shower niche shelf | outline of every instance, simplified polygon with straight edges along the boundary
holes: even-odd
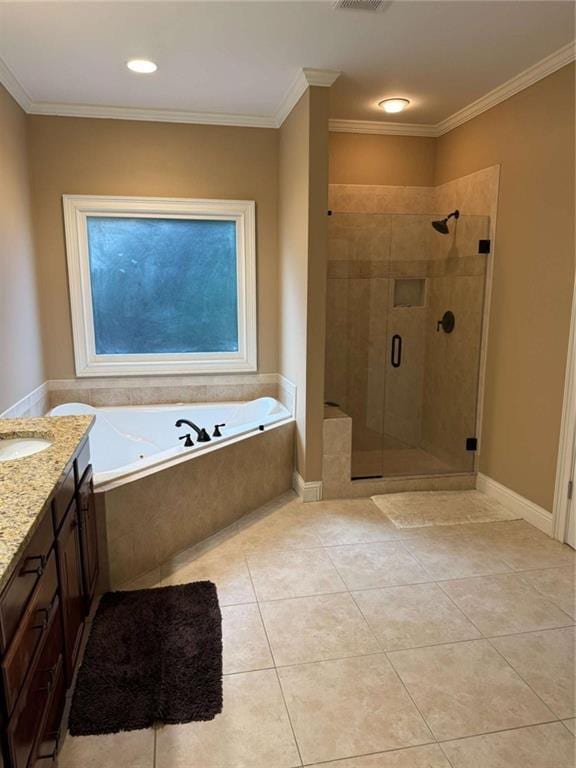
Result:
[[[401,278],[394,279],[393,308],[406,308],[425,307],[426,281],[424,278]]]

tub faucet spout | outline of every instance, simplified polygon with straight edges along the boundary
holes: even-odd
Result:
[[[205,428],[199,427],[192,422],[186,419],[180,419],[176,421],[175,425],[177,428],[183,426],[181,425],[186,424],[192,428],[196,433],[198,442],[207,442],[211,441],[211,439]]]

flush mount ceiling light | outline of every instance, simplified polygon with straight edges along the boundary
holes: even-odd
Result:
[[[156,71],[158,67],[153,61],[142,59],[132,59],[127,62],[126,66],[132,71],[138,73],[144,74],[148,74],[152,73]]]
[[[379,102],[378,106],[386,112],[389,113],[398,113],[403,111],[409,106],[410,102],[408,99],[402,98],[390,98]]]

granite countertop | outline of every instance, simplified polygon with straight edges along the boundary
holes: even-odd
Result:
[[[0,419],[0,440],[21,437],[37,437],[49,440],[53,443],[49,448],[27,457],[0,462],[0,590],[6,584],[16,564],[37,526],[42,510],[78,447],[89,431],[94,421],[94,416],[60,416],[54,417],[11,419]]]

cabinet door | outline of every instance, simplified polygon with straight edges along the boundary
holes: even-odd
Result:
[[[60,683],[62,663],[62,633],[59,610],[56,610],[45,642],[27,685],[19,699],[18,704],[11,718],[6,731],[10,754],[10,768],[26,768],[30,763],[35,744],[49,713],[51,703],[56,695],[61,695],[61,687]]]
[[[98,571],[98,554],[97,531],[93,485],[93,476],[92,467],[89,465],[79,485],[78,492],[78,509],[80,528],[80,535],[82,559],[83,584],[87,610],[88,612],[95,592]]]
[[[85,615],[85,605],[81,561],[80,533],[76,503],[72,502],[57,539],[58,565],[63,619],[65,654],[65,666],[68,683],[71,682],[78,654]]]

